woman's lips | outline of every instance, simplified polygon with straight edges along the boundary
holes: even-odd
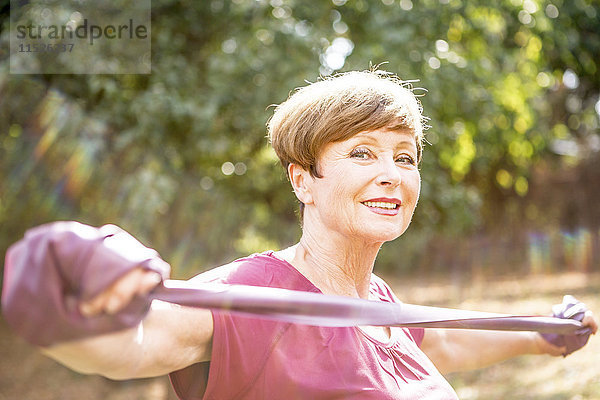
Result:
[[[394,215],[398,214],[402,202],[398,199],[390,198],[376,198],[378,199],[373,199],[362,202],[369,210],[375,213],[383,215]]]

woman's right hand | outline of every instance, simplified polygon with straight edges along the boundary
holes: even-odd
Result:
[[[115,226],[93,227],[69,221],[43,225],[28,231],[23,239],[11,246],[6,257],[2,296],[2,309],[4,317],[14,331],[51,358],[79,372],[99,374],[114,379],[126,379],[164,375],[210,358],[213,328],[212,315],[209,310],[183,307],[153,300],[147,294],[169,275],[170,266],[153,250],[146,247],[126,232]]]
[[[146,247],[127,232],[113,225],[107,225],[97,228],[72,221],[61,221],[29,229],[24,237],[9,248],[6,255],[2,295],[2,309],[4,318],[15,332],[35,346],[46,347],[59,343],[117,331],[135,326],[146,316],[152,300],[146,295],[163,279],[169,277],[170,265],[162,260],[156,251]]]
[[[80,302],[79,309],[81,314],[87,317],[91,317],[103,314],[113,315],[123,309],[137,296],[141,297],[145,296],[153,290],[162,280],[160,275],[156,272],[138,267],[127,273],[116,281],[106,289],[94,297],[86,301]]]

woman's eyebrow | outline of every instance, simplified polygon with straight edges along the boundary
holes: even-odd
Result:
[[[370,132],[361,132],[349,140],[353,142],[353,145],[357,143],[363,142],[367,142],[376,145],[378,145],[382,142]],[[417,148],[414,138],[405,137],[400,140],[396,143],[395,148],[405,147],[407,146]]]

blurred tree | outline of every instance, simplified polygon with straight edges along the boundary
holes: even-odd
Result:
[[[450,264],[423,250],[437,241],[450,250],[457,237],[488,231],[519,238],[527,224],[540,228],[560,221],[542,217],[552,213],[526,212],[538,197],[530,193],[534,171],[580,164],[583,169],[598,159],[598,127],[600,80],[597,57],[600,51],[599,3],[588,1],[553,1],[513,0],[492,5],[485,1],[433,0],[391,0],[371,1],[215,0],[202,2],[159,0],[152,2],[152,75],[9,75],[7,50],[0,50],[0,247],[2,251],[30,226],[55,219],[75,219],[93,224],[117,223],[157,249],[185,276],[242,254],[294,243],[299,233],[294,200],[285,177],[265,139],[265,124],[272,110],[267,106],[284,101],[291,89],[340,70],[361,69],[387,61],[382,67],[429,89],[422,101],[431,125],[422,170],[424,188],[413,226],[403,239],[385,247],[378,261],[383,268],[409,269],[428,264]],[[2,43],[8,48],[8,9],[3,6]],[[599,229],[597,218],[590,228]],[[592,189],[586,196],[598,196]]]

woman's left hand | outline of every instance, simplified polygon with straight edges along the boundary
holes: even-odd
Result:
[[[571,296],[568,295],[563,298],[563,303],[553,306],[553,313],[555,318],[573,319],[581,321],[583,326],[578,333],[571,335],[541,334],[536,335],[536,343],[537,351],[541,354],[548,354],[554,356],[566,356],[583,347],[587,342],[591,334],[596,334],[598,327],[598,323],[592,312],[588,310],[584,304]]]

